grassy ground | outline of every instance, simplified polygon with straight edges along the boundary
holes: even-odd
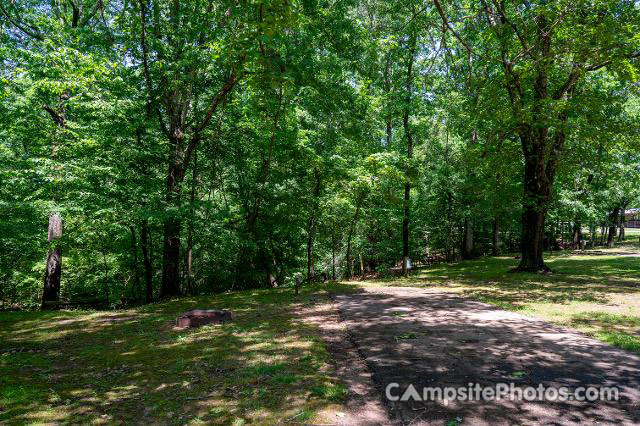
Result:
[[[640,256],[640,247],[637,242],[630,241],[611,249],[596,249],[575,254],[568,252],[545,254],[546,261],[553,270],[552,274],[509,273],[508,270],[519,263],[515,256],[489,257],[447,265],[443,264],[419,270],[409,278],[364,282],[359,283],[365,285],[411,286],[430,287],[451,291],[478,300],[577,329],[608,343],[631,351],[640,352]]]
[[[326,290],[308,289],[297,299],[287,290],[243,292],[153,304],[142,308],[115,312],[28,312],[0,313],[0,423],[16,424],[35,423],[54,423],[234,424],[257,423],[261,424],[322,422],[323,418],[340,411],[347,389],[337,380],[328,354],[316,329],[302,322],[292,311],[301,309],[326,297]],[[231,308],[235,316],[232,322],[189,330],[179,330],[172,327],[177,315],[197,307]]]
[[[346,388],[337,378],[318,330],[302,320],[300,313],[313,304],[326,301],[327,291],[346,291],[346,287],[335,284],[322,288],[308,288],[296,299],[289,289],[242,292],[152,304],[141,308],[115,312],[26,312],[0,313],[0,423],[103,423],[220,424],[329,423],[344,407]],[[515,274],[506,272],[519,261],[512,256],[492,257],[448,265],[444,264],[420,270],[410,278],[359,283],[363,285],[395,285],[439,288],[577,329],[624,349],[640,352],[640,256],[640,246],[634,241],[618,247],[575,254],[567,252],[546,256],[554,274]],[[176,315],[197,307],[231,308],[235,316],[233,322],[190,330],[177,330],[173,326]]]

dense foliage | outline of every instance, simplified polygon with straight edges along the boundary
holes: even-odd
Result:
[[[640,8],[636,1],[524,1],[241,0],[170,2],[162,0],[70,0],[66,1],[0,0],[0,298],[4,306],[34,307],[45,300],[98,300],[111,306],[142,303],[166,296],[285,285],[312,280],[346,278],[369,271],[405,270],[414,264],[517,251],[522,252],[521,270],[543,270],[542,251],[566,242],[578,246],[583,238],[595,244],[604,233],[612,244],[625,209],[639,207],[640,102],[638,96],[640,44]],[[60,216],[63,236],[48,239],[47,230]]]

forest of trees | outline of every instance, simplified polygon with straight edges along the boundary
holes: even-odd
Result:
[[[139,304],[177,295],[280,286],[330,279],[347,279],[365,272],[407,272],[415,265],[505,253],[520,254],[519,271],[545,272],[543,250],[584,244],[611,244],[623,236],[622,221],[625,210],[640,206],[640,2],[632,0],[421,0],[0,0],[0,300],[3,307],[37,308],[59,300],[101,300],[111,308]]]

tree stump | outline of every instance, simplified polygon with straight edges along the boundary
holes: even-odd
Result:
[[[222,323],[231,320],[232,318],[231,312],[227,310],[213,310],[198,309],[186,312],[178,317],[176,321],[176,326],[182,328],[194,328],[213,323]]]

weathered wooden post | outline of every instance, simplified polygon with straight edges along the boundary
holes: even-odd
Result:
[[[49,216],[48,236],[48,240],[51,247],[48,253],[47,259],[41,308],[47,308],[47,302],[55,302],[59,301],[59,294],[61,278],[61,267],[62,255],[61,248],[53,242],[57,240],[62,236],[63,228],[62,219],[59,213],[55,213]]]

